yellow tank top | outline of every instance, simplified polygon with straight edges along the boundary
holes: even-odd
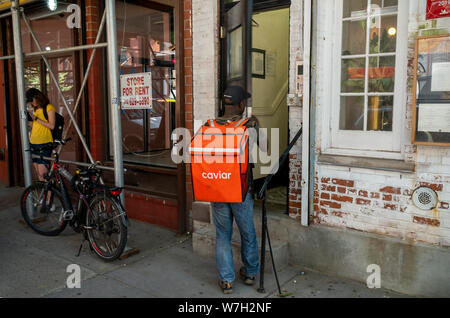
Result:
[[[50,129],[44,126],[35,120],[33,123],[30,139],[30,143],[33,144],[43,144],[53,142],[53,139],[52,134]],[[34,110],[34,115],[41,120],[47,123],[48,123],[44,115],[43,108],[40,108],[35,111]],[[47,107],[47,114],[51,111],[55,111],[55,109],[53,105],[49,104],[45,107]]]

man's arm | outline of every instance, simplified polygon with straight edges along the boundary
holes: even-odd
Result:
[[[55,111],[51,110],[48,113],[48,123],[44,121],[39,119],[40,118],[36,118],[36,121],[42,125],[52,130],[54,129],[56,121],[56,118]]]
[[[255,129],[256,131],[257,144],[261,151],[266,152],[268,151],[268,142],[267,137],[262,130],[261,132],[260,129],[260,124],[258,119],[256,116],[252,115],[249,119],[250,124],[251,122],[251,127]]]

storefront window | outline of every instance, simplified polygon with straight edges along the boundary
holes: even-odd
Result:
[[[69,2],[63,5],[59,2],[59,7],[52,13],[45,4],[38,4],[31,8],[25,9],[25,13],[30,21],[31,28],[43,50],[52,50],[71,47],[75,46],[74,30],[68,27],[66,21],[69,14],[65,11]],[[40,56],[25,58],[24,65],[24,69],[25,85],[26,89],[33,87],[38,89],[48,96],[50,102],[65,119],[65,127],[69,125],[70,119],[62,98],[58,90],[57,86],[51,78],[50,73],[43,60]],[[47,57],[49,64],[57,80],[66,101],[71,109],[73,109],[76,95],[74,57],[72,53],[66,53],[56,56],[52,55]],[[61,155],[61,159],[77,161],[77,143],[75,142],[78,138],[73,125],[67,136],[74,140],[65,146]],[[30,32],[25,23],[21,20],[22,43],[24,53],[38,52],[38,48],[34,41]]]
[[[29,21],[35,35],[39,42],[42,49],[47,51],[65,48],[72,47],[74,42],[74,30],[69,28],[67,25],[67,20],[70,14],[71,13],[67,13],[67,8],[71,1],[59,2],[55,11],[50,11],[45,2],[42,1],[24,9]],[[24,53],[38,52],[38,49],[23,19],[21,19],[22,45]]]
[[[150,1],[144,6],[134,4],[129,1],[124,2],[116,1],[117,36],[119,47],[120,75],[151,73],[152,105],[151,109],[142,109],[122,110],[122,133],[124,161],[135,164],[141,164],[175,168],[177,166],[172,162],[170,153],[171,145],[171,134],[175,126],[175,105],[176,101],[175,68],[175,54],[173,8],[159,5],[154,7]]]
[[[392,131],[393,123],[395,75],[396,66],[397,22],[398,1],[388,0],[371,0],[367,1],[344,0],[343,8],[342,35],[341,87],[340,130],[381,131]]]

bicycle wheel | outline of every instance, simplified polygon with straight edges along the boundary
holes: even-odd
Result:
[[[93,199],[90,202],[90,211],[87,211],[86,216],[86,229],[89,241],[95,253],[102,259],[106,261],[113,261],[119,258],[125,248],[127,240],[127,226],[124,222],[124,218],[125,212],[120,204],[111,196],[106,191],[95,195]]]
[[[62,217],[65,210],[61,194],[56,189],[52,188],[46,189],[45,183],[36,183],[26,189],[22,195],[21,204],[22,215],[27,224],[35,231],[41,235],[50,236],[55,236],[61,233],[65,228],[67,224]]]

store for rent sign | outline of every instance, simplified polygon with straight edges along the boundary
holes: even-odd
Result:
[[[121,87],[121,105],[122,109],[152,109],[152,79],[150,71],[149,73],[141,73],[137,74],[121,75],[120,79]]]
[[[450,17],[450,0],[428,0],[427,3],[427,19],[433,19],[445,17]]]

